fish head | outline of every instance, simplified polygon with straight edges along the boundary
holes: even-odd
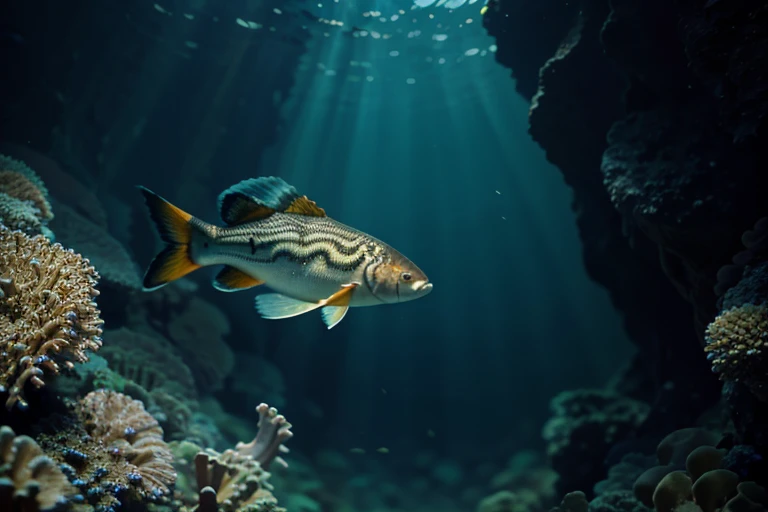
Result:
[[[374,284],[371,290],[374,295],[385,302],[393,303],[410,301],[424,296],[431,292],[433,286],[424,272],[406,257],[391,249],[390,254],[374,267],[372,274],[369,278]]]

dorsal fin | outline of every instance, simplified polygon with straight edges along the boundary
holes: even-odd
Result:
[[[222,220],[230,226],[264,218],[276,212],[294,213],[304,215],[324,217],[326,212],[305,196],[300,196],[294,187],[277,177],[264,177],[245,180],[229,188],[220,194],[218,202]]]

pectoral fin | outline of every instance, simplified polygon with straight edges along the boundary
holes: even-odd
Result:
[[[323,306],[322,315],[322,319],[329,329],[338,324],[344,317],[348,310],[352,295],[359,283],[350,283],[342,286],[342,289],[337,292],[327,299],[320,302]]]
[[[263,284],[264,282],[245,273],[231,266],[225,266],[217,275],[214,279],[213,286],[220,291],[229,292],[237,291],[246,289]]]
[[[269,293],[256,296],[255,305],[257,310],[264,319],[279,319],[288,318],[300,315],[316,309],[322,306],[322,304],[306,302],[279,294],[275,293]]]

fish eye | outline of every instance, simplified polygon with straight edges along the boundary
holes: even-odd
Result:
[[[401,274],[401,277],[403,281],[409,281],[412,279],[412,275],[410,273],[406,272],[405,272]]]

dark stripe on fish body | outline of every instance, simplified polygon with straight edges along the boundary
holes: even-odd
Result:
[[[362,252],[356,259],[347,258],[346,261],[338,261],[325,249],[320,248],[305,255],[300,256],[288,249],[283,249],[273,252],[269,258],[261,258],[233,253],[223,253],[223,255],[255,263],[264,264],[274,264],[281,258],[285,258],[292,262],[301,264],[318,258],[322,258],[327,266],[332,269],[340,271],[349,272],[353,271],[359,267],[365,259],[366,255]]]

